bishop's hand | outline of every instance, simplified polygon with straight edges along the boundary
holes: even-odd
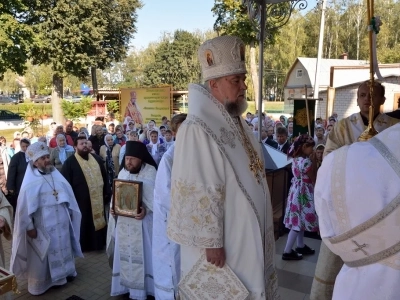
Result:
[[[206,255],[207,261],[216,266],[221,268],[224,266],[226,258],[225,257],[225,253],[224,248],[206,248]]]

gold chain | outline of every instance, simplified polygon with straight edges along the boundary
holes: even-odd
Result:
[[[243,127],[241,120],[238,117],[234,119],[238,122],[240,130],[243,140],[243,145],[248,156],[250,160],[250,162],[249,167],[251,172],[252,172],[260,185],[261,182],[261,178],[265,178],[264,166],[261,160],[258,155],[258,154],[253,147],[251,142],[248,137]]]

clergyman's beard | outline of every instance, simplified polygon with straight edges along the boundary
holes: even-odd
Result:
[[[52,165],[48,165],[43,168],[38,168],[41,172],[45,174],[49,174],[55,170],[54,166]]]
[[[224,106],[228,113],[233,117],[241,116],[247,109],[248,105],[246,99],[244,98],[241,100],[237,99],[233,102],[228,100],[229,99],[225,99],[224,104]]]
[[[140,165],[136,167],[131,166],[133,167],[131,167],[125,166],[125,167],[130,173],[135,174],[139,173],[141,169],[141,165]]]
[[[87,159],[89,154],[89,151],[87,150],[78,150],[77,148],[77,151],[78,155],[85,159]]]

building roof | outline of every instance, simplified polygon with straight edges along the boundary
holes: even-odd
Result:
[[[336,66],[367,66],[369,62],[362,60],[335,59],[321,59],[320,66],[320,80],[319,84],[321,87],[325,87],[329,86],[330,80],[330,75],[331,67]],[[312,88],[315,83],[315,78],[317,58],[298,57],[290,69],[286,77],[285,83],[285,87],[288,86],[288,82],[290,74],[292,73],[298,62],[301,64],[309,77]],[[348,77],[342,79],[344,82],[352,77],[350,73]]]
[[[367,80],[368,80],[367,78],[366,80],[356,81],[341,86],[337,86],[336,89],[348,88],[349,87],[355,85],[357,86],[361,84]],[[382,75],[383,79],[384,79],[382,82],[382,80],[379,82],[383,83],[384,86],[385,82],[384,80],[390,78],[398,78],[400,75],[400,74],[390,74],[388,75]],[[320,91],[320,94],[324,94],[328,91],[326,90],[322,90],[324,91]],[[375,75],[375,80],[377,80],[376,77]],[[399,84],[400,86],[400,81]]]

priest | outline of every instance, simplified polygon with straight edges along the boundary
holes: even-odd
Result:
[[[324,152],[324,156],[343,146],[352,144],[357,141],[362,132],[367,128],[371,95],[370,92],[370,81],[362,83],[359,87],[357,93],[357,103],[361,112],[355,113],[348,117],[339,121],[334,127],[328,136]],[[339,271],[343,264],[342,260],[328,249],[324,243],[322,243],[319,255],[314,278],[310,295],[310,300],[331,300],[335,279]],[[384,104],[385,100],[385,88],[380,82],[374,82],[373,95],[372,99],[375,108],[374,115],[374,127],[380,132],[400,121],[380,113],[380,106]]]
[[[329,249],[343,260],[344,264],[336,278],[332,299],[336,300],[349,299],[399,299],[400,289],[400,249],[399,244],[400,236],[398,223],[400,218],[400,156],[399,148],[400,144],[400,123],[375,136],[367,142],[357,143],[340,148],[325,158],[318,174],[314,198],[316,210],[319,216],[321,237]]]
[[[253,300],[279,299],[276,271],[274,265],[275,247],[273,229],[271,200],[266,179],[262,150],[262,145],[258,143],[242,115],[246,110],[247,104],[245,95],[246,87],[245,45],[239,38],[232,36],[221,36],[207,41],[199,47],[198,55],[201,66],[204,85],[193,84],[189,85],[189,111],[186,121],[180,126],[176,140],[171,182],[171,206],[167,229],[168,237],[181,246],[181,282],[179,286],[181,299],[193,299],[192,293],[196,293],[201,299],[214,299],[218,297],[233,299],[232,290],[238,291],[247,290]],[[214,289],[213,285],[230,286],[230,289]],[[196,275],[202,273],[198,281]]]
[[[171,174],[174,155],[174,144],[172,144],[162,158],[158,169],[154,193],[154,209],[153,214],[154,218],[153,227],[153,242],[152,255],[154,271],[155,295],[156,299],[173,300],[177,298],[178,294],[178,285],[180,278],[180,249],[179,245],[170,240],[167,236],[167,221],[170,211]],[[171,120],[171,129],[175,137],[180,125],[186,120],[187,114],[177,114]]]
[[[368,125],[369,109],[371,100],[370,91],[370,81],[365,81],[359,87],[357,93],[357,106],[359,107],[360,111],[351,115],[348,117],[340,120],[332,129],[327,138],[324,156],[335,150],[345,145],[349,145],[358,140],[358,137],[364,132]],[[377,131],[380,132],[393,125],[399,122],[400,120],[396,119],[385,114],[380,113],[380,108],[385,102],[385,88],[380,82],[374,82],[373,92],[374,112],[374,126]]]
[[[152,237],[153,215],[154,188],[157,169],[157,165],[143,143],[136,141],[127,141],[125,156],[117,179],[132,181],[139,181],[143,183],[142,198],[142,206],[139,211],[135,210],[130,217],[119,215],[111,207],[107,237],[107,254],[112,261],[112,273],[111,296],[115,296],[129,293],[129,299],[145,300],[149,295],[154,296],[154,286],[152,260]]]
[[[74,141],[75,151],[75,155],[69,157],[64,163],[61,170],[62,174],[72,187],[75,196],[82,214],[82,222],[80,230],[80,243],[83,251],[103,250],[106,243],[107,226],[105,216],[105,204],[108,204],[111,196],[111,189],[108,182],[104,164],[97,156],[90,154],[87,145],[87,137],[79,137]]]
[[[79,243],[79,231],[81,219],[81,214],[77,203],[70,185],[59,172],[50,162],[49,147],[43,142],[36,142],[28,147],[26,154],[30,159],[19,194],[13,237],[12,250],[10,268],[18,279],[28,279],[28,292],[33,295],[40,295],[47,291],[50,287],[63,285],[77,276],[74,257],[83,257]]]

